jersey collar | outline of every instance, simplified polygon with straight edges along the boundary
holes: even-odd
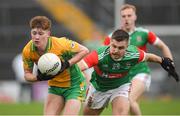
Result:
[[[50,36],[48,39],[48,41],[45,51],[46,52],[51,49],[52,45],[52,40]],[[37,48],[33,43],[32,41],[31,47],[31,51],[34,51],[32,52],[37,51]]]
[[[134,30],[133,30],[127,33],[130,35],[134,33],[136,30],[137,32],[137,27],[135,27]]]

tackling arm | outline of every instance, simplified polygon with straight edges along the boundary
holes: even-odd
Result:
[[[151,62],[160,63],[158,64],[162,63],[162,58],[161,57],[151,53],[145,53],[145,60],[149,62]]]
[[[179,79],[179,76],[176,71],[174,64],[174,63],[170,58],[164,57],[160,57],[154,54],[148,53],[146,53],[145,59],[146,61],[160,63],[163,69],[167,71],[178,83]]]

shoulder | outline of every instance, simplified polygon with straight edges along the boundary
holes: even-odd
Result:
[[[65,37],[59,37],[51,36],[52,41],[60,41],[58,42],[66,41],[68,39]]]
[[[141,27],[136,27],[135,31],[136,30],[138,32],[150,33],[149,32],[149,30],[145,28]]]
[[[140,54],[139,55],[139,51],[137,47],[133,45],[129,45],[127,49],[125,54],[125,58],[130,59],[138,59]]]
[[[138,51],[138,48],[137,47],[133,45],[129,45],[127,49],[127,51],[133,52]]]
[[[66,37],[58,37],[60,38],[56,37],[51,37],[52,41],[52,42],[56,43],[56,42],[62,45],[70,44],[74,43],[72,44],[78,43]]]
[[[127,49],[128,50],[132,51],[137,49],[138,48],[134,45],[129,45]]]
[[[28,42],[23,49],[22,53],[23,55],[24,56],[28,56],[26,55],[30,54],[31,49],[33,49],[32,44],[32,40]]]
[[[106,51],[109,47],[110,46],[101,46],[99,47],[95,50],[99,53]]]

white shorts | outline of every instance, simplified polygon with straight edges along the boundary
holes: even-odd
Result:
[[[129,95],[130,83],[126,83],[128,84],[125,84],[115,89],[109,90],[105,92],[98,91],[94,88],[92,84],[91,83],[88,89],[87,94],[87,95],[85,103],[87,105],[91,108],[94,109],[98,109],[103,108],[107,106],[110,101],[111,103],[113,99],[119,96],[122,96],[127,98],[128,100]]]
[[[134,79],[138,79],[142,81],[145,85],[146,92],[147,91],[148,91],[150,87],[151,81],[151,75],[146,73],[141,73],[137,74],[136,76],[134,76],[132,80]]]

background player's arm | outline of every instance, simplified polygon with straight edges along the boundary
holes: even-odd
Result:
[[[164,57],[167,57],[171,59],[172,61],[173,59],[173,58],[170,50],[168,46],[160,39],[159,40],[159,36],[158,38],[155,33],[151,32],[149,32],[148,35],[148,42],[156,47],[161,50],[162,53]]]
[[[167,57],[171,59],[172,61],[173,59],[171,52],[169,48],[163,41],[159,39],[158,43],[154,45],[156,46],[156,47],[160,49],[164,57]]]

